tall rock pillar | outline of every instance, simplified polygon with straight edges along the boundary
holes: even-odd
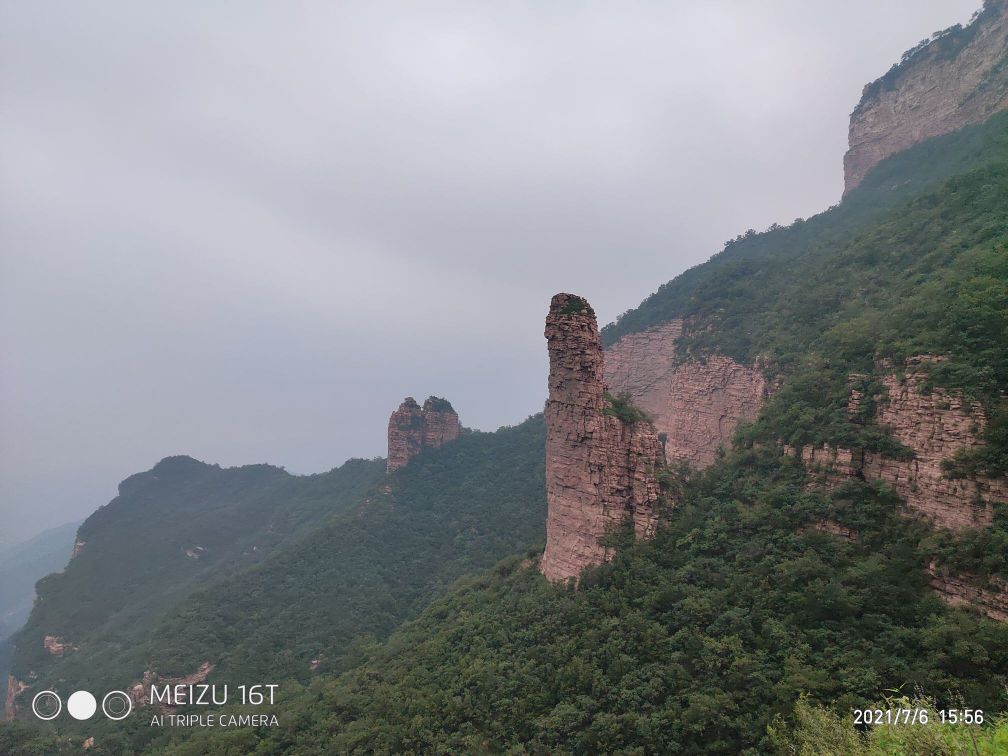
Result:
[[[665,460],[655,429],[648,420],[626,421],[615,415],[605,394],[603,355],[594,311],[583,297],[562,293],[553,297],[545,328],[550,361],[549,398],[546,408],[547,545],[539,568],[548,579],[558,582],[578,575],[585,566],[602,563],[612,557],[612,551],[598,541],[609,530],[631,519],[638,538],[649,536],[654,530],[659,489],[656,472]]]

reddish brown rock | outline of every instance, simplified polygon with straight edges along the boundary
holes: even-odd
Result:
[[[18,708],[16,702],[17,697],[29,686],[18,680],[13,676],[8,676],[8,681],[4,709],[4,720],[8,721],[15,719],[18,713]]]
[[[657,430],[667,435],[666,454],[668,461],[684,460],[699,468],[709,465],[716,459],[719,447],[729,448],[732,437],[740,421],[755,419],[767,392],[766,380],[760,369],[739,364],[724,356],[714,355],[703,361],[680,362],[677,358],[676,343],[682,333],[683,325],[680,319],[650,330],[626,335],[608,349],[605,355],[605,378],[614,393],[629,393],[637,405],[650,415]]]
[[[917,357],[908,361],[907,371],[903,377],[888,375],[883,378],[889,398],[882,401],[875,418],[878,423],[889,428],[894,438],[914,451],[915,459],[901,460],[862,450],[804,447],[799,454],[808,467],[823,469],[837,481],[837,476],[860,477],[885,481],[904,501],[908,509],[926,517],[936,526],[950,528],[977,527],[991,523],[993,502],[1008,501],[1008,482],[1004,478],[954,479],[947,477],[941,463],[961,450],[984,445],[980,436],[986,421],[980,406],[968,407],[955,393],[936,388],[929,394],[920,390],[923,377],[921,368],[934,357]],[[849,406],[853,410],[862,397],[853,392]],[[785,449],[788,454],[798,454],[795,450]]]
[[[137,683],[130,687],[129,693],[135,704],[139,706],[147,705],[150,701],[150,689],[152,684],[174,686],[178,685],[187,686],[203,683],[214,669],[214,665],[205,660],[196,671],[187,676],[162,678],[149,670],[145,671],[141,682]],[[177,707],[159,704],[159,707],[172,712]]]
[[[595,315],[585,299],[568,294],[558,294],[552,300],[545,331],[550,359],[549,398],[546,407],[547,544],[539,568],[551,582],[575,577],[587,566],[601,563],[612,557],[612,551],[598,542],[609,530],[631,520],[638,538],[653,534],[659,490],[655,471],[664,461],[655,428],[647,421],[628,423],[604,412],[606,407],[602,352]]]
[[[990,618],[999,621],[1008,621],[1008,583],[1000,580],[992,581],[989,588],[979,588],[979,578],[969,573],[965,573],[953,576],[941,575],[933,561],[928,568],[929,582],[947,604],[954,607],[968,606]]]
[[[45,635],[43,641],[43,647],[52,655],[58,657],[62,657],[66,651],[78,651],[77,646],[67,643],[60,637],[49,635]]]
[[[988,0],[980,17],[957,37],[937,38],[908,58],[897,68],[864,88],[861,100],[851,115],[849,131],[849,148],[844,157],[845,195],[859,184],[869,170],[882,160],[927,139],[957,130],[966,125],[980,123],[996,112],[1008,107],[1008,68],[1005,64],[1008,39],[1008,7],[1004,0]],[[965,43],[956,50],[957,39]]]
[[[387,471],[390,473],[404,466],[415,456],[425,449],[437,448],[448,442],[457,439],[461,431],[458,415],[447,400],[436,397],[428,397],[422,408],[413,397],[407,397],[396,411],[391,415],[388,428],[388,446]]]

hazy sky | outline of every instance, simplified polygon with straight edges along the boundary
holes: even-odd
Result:
[[[866,84],[930,32],[968,19],[980,0],[622,2],[184,2],[16,2],[0,3],[0,542],[87,514],[114,496],[118,480],[179,452],[226,465],[267,461],[300,473],[327,470],[349,457],[383,455],[388,416],[404,396],[447,395],[468,426],[489,430],[521,420],[543,406],[546,363],[543,323],[550,295],[563,289],[586,295],[605,323],[741,231],[812,214],[839,200],[848,116]]]

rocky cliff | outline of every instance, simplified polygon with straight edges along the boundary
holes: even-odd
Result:
[[[994,113],[1008,107],[1008,4],[1005,0],[987,0],[983,11],[965,28],[956,26],[936,35],[904,54],[903,59],[884,76],[865,87],[860,101],[851,116],[849,130],[849,148],[844,158],[845,194],[858,185],[869,170],[882,160],[924,140],[954,131],[964,126],[981,122]]]
[[[447,400],[432,396],[427,399],[422,408],[413,397],[407,397],[390,418],[388,428],[388,446],[387,471],[390,473],[406,465],[410,459],[425,449],[436,448],[457,438],[461,431],[458,415]]]
[[[697,467],[705,467],[715,460],[719,447],[730,447],[731,439],[740,421],[755,419],[766,393],[767,385],[761,370],[737,363],[726,357],[715,355],[702,362],[697,361],[679,362],[676,358],[676,341],[682,334],[683,324],[679,319],[653,329],[624,336],[605,352],[605,378],[614,393],[628,393],[639,407],[649,414],[659,432],[668,435],[665,446],[668,460],[684,460]]]
[[[1004,622],[1008,620],[1008,582],[995,580],[986,588],[982,587],[978,576],[968,573],[957,575],[943,575],[937,569],[935,564],[931,563],[927,570],[929,581],[932,587],[946,603],[953,607],[964,606],[971,607],[992,619]]]
[[[986,420],[982,407],[965,402],[959,395],[940,388],[924,391],[927,366],[940,358],[925,356],[910,359],[905,369],[883,376],[884,395],[877,397],[876,423],[888,428],[894,438],[912,452],[912,458],[900,459],[861,449],[814,447],[785,451],[800,456],[810,469],[824,471],[830,485],[848,477],[885,481],[905,503],[907,512],[927,518],[934,526],[949,528],[982,527],[992,522],[994,502],[1008,502],[1008,481],[1002,478],[955,479],[949,476],[941,464],[960,451],[980,446]],[[667,460],[684,460],[699,468],[713,463],[720,446],[728,447],[740,421],[755,419],[769,388],[760,369],[739,364],[723,356],[714,356],[703,362],[678,360],[675,341],[682,335],[682,321],[674,321],[659,327],[622,337],[605,352],[605,380],[614,393],[627,392],[641,409],[650,415],[658,432],[667,434],[666,449]],[[969,576],[947,577],[932,575],[932,583],[945,600],[956,605],[969,603],[992,618],[1002,611],[1006,593],[998,588],[980,589]],[[574,565],[603,559],[581,544],[581,554]],[[864,397],[852,390],[848,406],[853,416]],[[821,529],[849,539],[856,535],[822,525]]]
[[[613,555],[599,540],[607,531],[632,519],[636,537],[646,537],[654,530],[659,489],[656,472],[664,461],[656,429],[646,420],[629,421],[616,416],[606,395],[602,350],[594,311],[584,299],[571,294],[558,294],[552,299],[545,330],[549,355],[549,399],[546,406],[547,545],[539,567],[545,576],[554,582],[577,576],[586,566],[602,563]]]
[[[899,375],[892,373],[882,378],[888,396],[880,398],[875,420],[890,429],[893,437],[913,452],[913,459],[896,459],[860,449],[839,449],[827,447],[786,450],[792,454],[799,453],[808,466],[825,470],[832,476],[850,476],[884,481],[904,500],[909,510],[926,517],[936,526],[950,528],[975,527],[989,524],[992,519],[992,503],[1008,500],[1008,482],[1004,479],[952,479],[946,473],[941,464],[961,450],[982,445],[981,435],[986,421],[982,408],[966,404],[960,397],[939,387],[927,392],[922,389],[926,366],[935,357],[918,357],[909,360],[905,372]],[[851,396],[849,407],[853,413],[862,398],[855,391]]]
[[[5,697],[4,714],[4,720],[14,720],[18,714],[17,697],[28,687],[13,676],[8,676],[8,683]]]

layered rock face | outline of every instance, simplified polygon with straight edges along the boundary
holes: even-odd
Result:
[[[585,300],[572,294],[558,294],[552,299],[545,330],[550,360],[549,399],[546,408],[547,545],[539,567],[551,582],[576,577],[585,567],[605,562],[613,552],[598,541],[609,530],[632,520],[637,538],[647,537],[654,531],[659,490],[656,472],[664,460],[656,429],[647,421],[627,422],[606,412],[603,358],[595,314]]]
[[[729,448],[731,439],[740,421],[756,419],[768,387],[761,370],[739,364],[726,357],[715,355],[702,362],[692,361],[680,364],[676,361],[676,341],[682,335],[683,324],[679,319],[650,330],[626,335],[608,349],[605,356],[605,378],[614,393],[628,393],[639,407],[649,414],[659,432],[667,434],[666,453],[668,460],[683,460],[701,469],[716,460],[719,447]]]
[[[988,588],[980,588],[978,576],[967,573],[954,576],[940,574],[932,562],[927,570],[931,586],[947,604],[954,607],[967,606],[974,608],[989,618],[1000,621],[1008,621],[1008,584],[1003,581],[996,581]]]
[[[862,450],[806,447],[800,451],[801,458],[810,466],[824,466],[834,474],[880,480],[888,484],[905,502],[909,509],[926,517],[936,526],[950,528],[977,527],[991,523],[993,501],[1008,501],[1008,482],[1004,479],[950,479],[945,475],[941,462],[961,450],[983,445],[980,435],[986,422],[980,407],[966,407],[960,397],[936,387],[929,395],[921,390],[921,366],[935,358],[919,357],[909,361],[907,372],[901,378],[894,374],[883,377],[889,399],[877,410],[876,421],[881,425],[888,426],[895,438],[914,452],[915,459],[899,460]],[[852,394],[850,406],[853,411],[861,399],[857,394]]]
[[[965,29],[952,29],[915,52],[882,78],[866,86],[861,100],[850,117],[849,148],[844,158],[845,195],[860,183],[868,171],[883,159],[925,140],[983,121],[994,113],[1008,107],[1008,71],[1006,45],[1008,38],[1008,4],[1003,0],[988,0],[981,15]]]
[[[407,397],[396,411],[391,415],[388,427],[388,446],[387,471],[390,473],[404,466],[415,456],[425,449],[437,448],[448,442],[457,439],[461,431],[458,415],[447,400],[436,397],[428,397],[422,408],[413,397]]]

